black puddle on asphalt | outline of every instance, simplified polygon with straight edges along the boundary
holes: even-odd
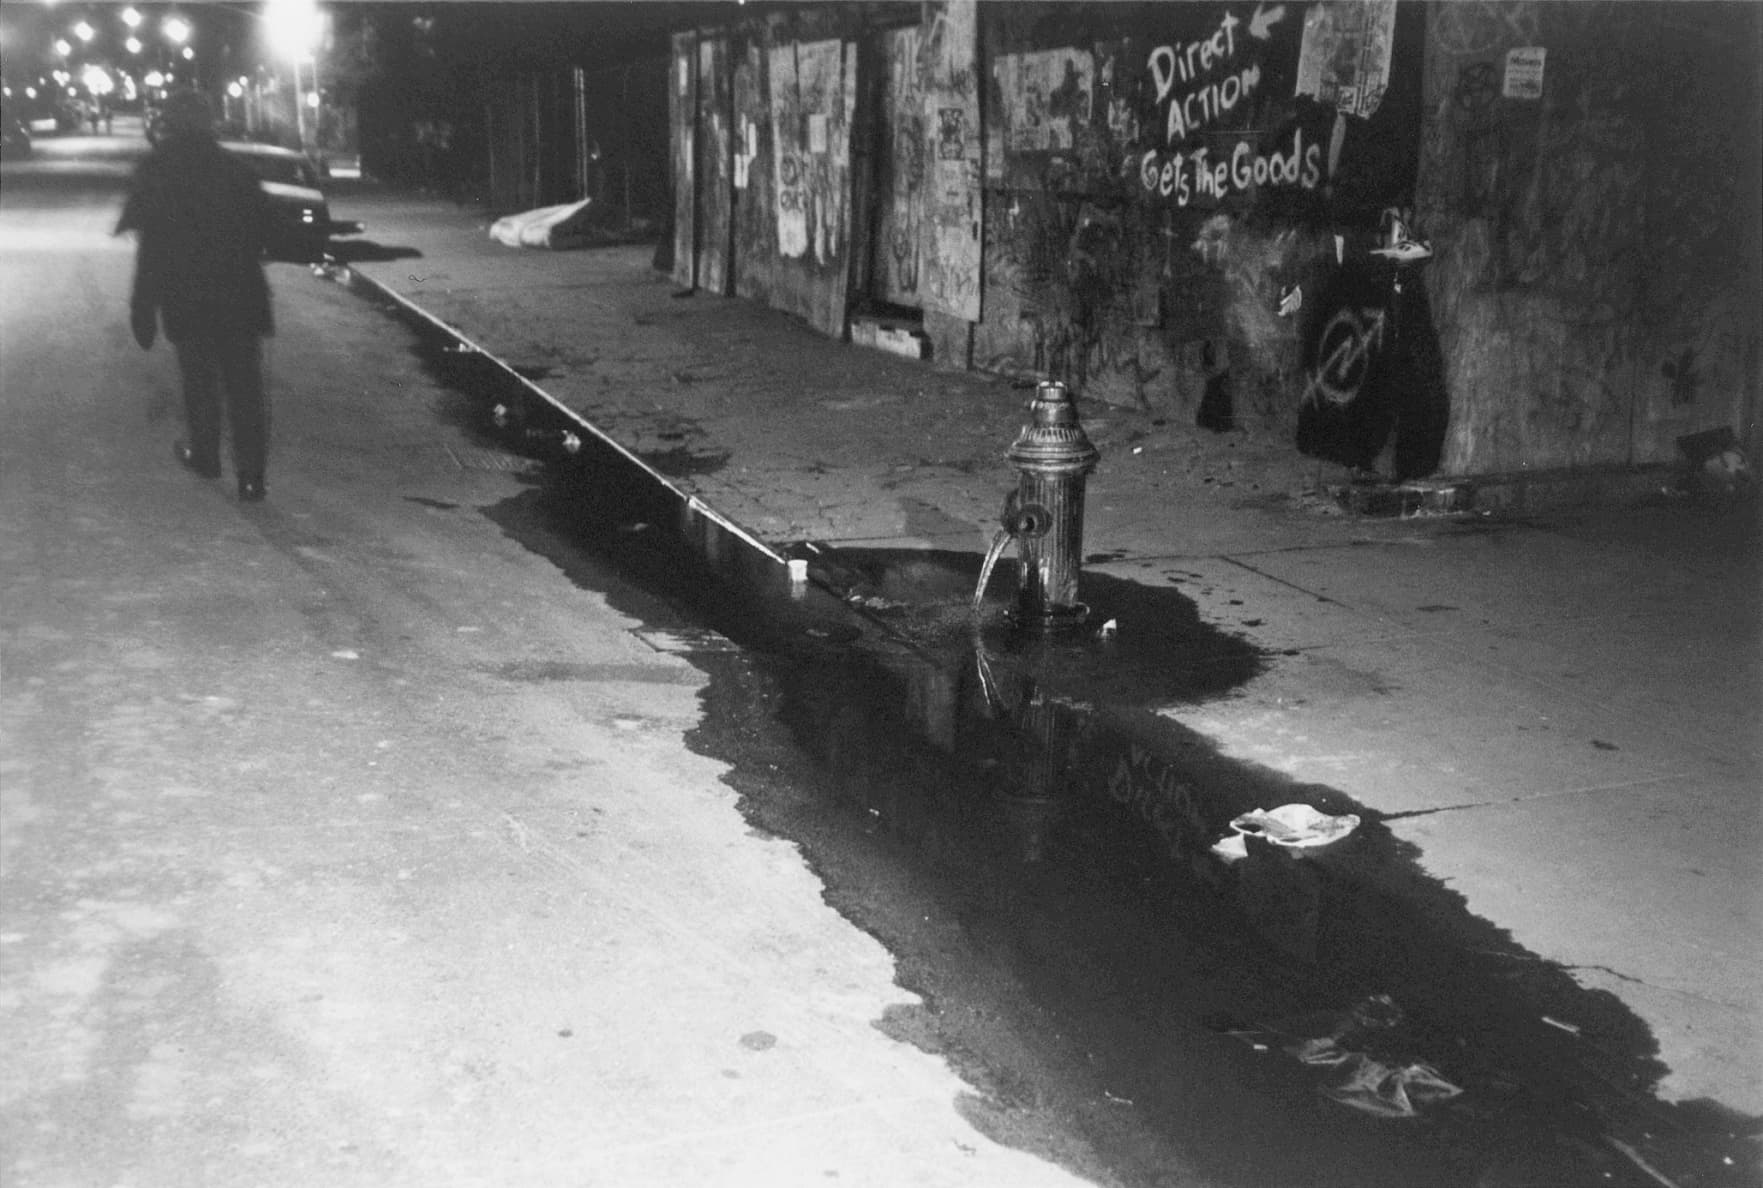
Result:
[[[799,844],[837,908],[895,954],[901,983],[928,1004],[889,1011],[883,1030],[947,1055],[980,1090],[961,1106],[996,1139],[1122,1184],[1539,1186],[1757,1184],[1756,1123],[1706,1106],[1666,1106],[1651,1093],[1664,1071],[1647,1028],[1618,1001],[1521,949],[1420,868],[1419,853],[1346,795],[1221,756],[1202,736],[1147,711],[1158,705],[1228,696],[1266,663],[1250,646],[1205,624],[1182,595],[1089,573],[1084,588],[1098,619],[1117,619],[1114,638],[1048,643],[1016,636],[993,607],[977,632],[966,608],[979,562],[966,554],[838,552],[813,559],[817,587],[792,598],[777,567],[691,515],[627,461],[590,443],[583,457],[548,468],[538,485],[486,512],[507,533],[652,626],[711,625],[746,649],[690,654],[710,678],[693,749],[727,763],[749,822]],[[1340,1071],[1300,1065],[1269,1026],[1293,1040],[1320,1035],[1378,994],[1395,1001],[1401,1022],[1345,1041],[1390,1068],[1423,1061],[1466,1092],[1407,1118],[1375,1118],[1320,1095]],[[1352,838],[1312,858],[1260,846],[1229,868],[1208,852],[1237,812],[1297,801],[1365,819]],[[519,386],[484,360],[426,340],[419,353],[465,399],[445,411],[481,438],[488,402],[521,398]]]

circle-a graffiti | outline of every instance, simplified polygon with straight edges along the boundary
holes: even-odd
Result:
[[[1374,354],[1381,342],[1384,328],[1383,310],[1374,308],[1359,310],[1344,306],[1336,310],[1325,324],[1318,338],[1312,380],[1312,400],[1338,407],[1349,403],[1358,396],[1370,371]]]

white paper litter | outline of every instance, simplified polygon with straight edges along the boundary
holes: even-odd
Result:
[[[584,224],[591,199],[573,203],[544,207],[503,217],[492,223],[489,232],[491,237],[506,246],[544,248],[559,250],[583,246],[587,241]]]

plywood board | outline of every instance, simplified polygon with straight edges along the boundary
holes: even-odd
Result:
[[[924,96],[926,192],[925,215],[921,223],[921,290],[923,305],[974,322],[981,317],[982,225],[982,140],[980,119],[976,0],[935,0],[925,5],[921,68]]]
[[[732,142],[732,84],[727,40],[709,38],[699,43],[697,67],[697,210],[698,288],[719,295],[729,294],[733,242],[734,160]]]
[[[771,300],[774,307],[800,315],[826,334],[843,336],[848,277],[850,160],[849,131],[855,104],[855,44],[831,40],[775,46],[768,55],[777,217],[777,251]]]
[[[673,281],[682,288],[696,287],[696,112],[697,102],[696,35],[692,33],[674,34],[669,87],[670,144],[673,167]]]
[[[741,297],[764,301],[769,299],[776,253],[775,174],[772,165],[772,122],[767,100],[766,48],[756,40],[744,44],[736,57],[733,79],[735,173],[734,290]]]
[[[921,30],[915,26],[885,32],[881,59],[886,73],[882,119],[883,141],[878,158],[873,277],[874,295],[894,304],[917,308],[921,303],[919,288],[925,169],[924,139],[925,119],[920,76]]]

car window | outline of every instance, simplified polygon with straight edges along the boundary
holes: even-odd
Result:
[[[308,163],[297,157],[285,157],[251,153],[237,153],[238,157],[251,167],[261,181],[318,188],[318,182],[314,172]]]

